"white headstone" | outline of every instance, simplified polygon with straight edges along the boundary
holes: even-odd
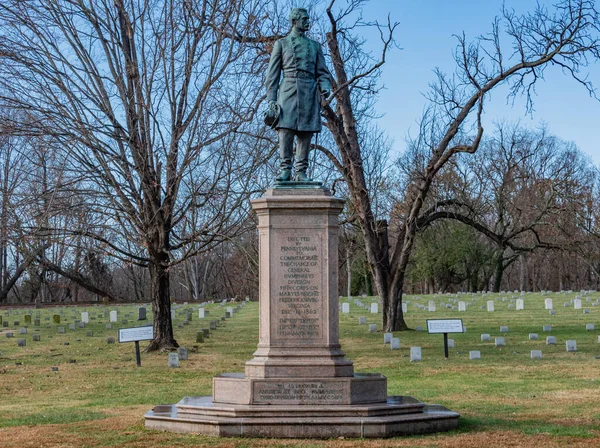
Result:
[[[461,312],[466,312],[466,303],[463,301],[459,301],[458,304],[458,311]]]
[[[566,351],[569,352],[576,352],[577,350],[576,341],[574,340],[567,340],[566,343]]]
[[[421,351],[421,347],[411,347],[410,350],[410,362],[418,362],[422,360]]]
[[[391,340],[393,336],[393,333],[384,333],[384,344],[387,344],[391,343]]]
[[[399,350],[400,348],[400,338],[392,338],[390,342],[390,349],[393,350]]]
[[[359,319],[359,325],[365,325],[366,323],[366,317],[362,316],[360,316]]]
[[[555,336],[547,336],[546,339],[546,345],[556,345],[557,341]]]
[[[205,309],[201,307],[200,309],[199,307],[199,318],[205,318]]]
[[[369,324],[369,332],[372,333],[377,332],[377,325],[375,324]]]
[[[522,299],[517,299],[516,302],[516,310],[524,310],[524,300]]]
[[[548,310],[552,310],[553,308],[553,300],[549,298],[546,298],[544,304],[545,302],[545,309]]]
[[[378,303],[371,303],[370,309],[371,313],[378,313]]]
[[[542,351],[540,350],[531,350],[531,359],[542,359]]]
[[[470,360],[482,359],[481,358],[480,351],[476,350],[475,351],[471,351],[469,352]]]
[[[436,310],[436,305],[434,301],[432,300],[431,299],[428,303],[428,311],[431,312],[435,312]]]
[[[481,334],[481,342],[483,342],[490,341],[491,337],[490,334]]]
[[[503,337],[496,337],[495,340],[495,345],[496,347],[505,346],[505,338]]]
[[[118,320],[118,314],[116,310],[112,310],[114,311],[110,311],[109,318],[109,322],[117,322]]]
[[[573,305],[574,309],[581,309],[582,307],[582,301],[580,299],[576,299],[573,301]]]
[[[168,356],[168,366],[172,368],[178,368],[179,366],[179,354],[177,353],[169,353]]]
[[[449,348],[453,348],[455,347],[455,343],[454,339],[448,339],[448,346]]]
[[[81,315],[81,321],[84,323],[89,323],[89,313],[87,312],[82,312]]]
[[[406,302],[402,302],[402,310],[403,314],[406,314],[408,309],[408,304]]]
[[[589,331],[594,331],[595,329],[595,324],[591,323],[587,324],[586,325],[586,330]]]
[[[538,340],[538,334],[534,333],[530,333],[529,336],[529,340]]]
[[[493,312],[494,310],[494,302],[493,300],[489,300],[488,302],[487,300],[487,311],[489,312]]]
[[[348,313],[350,312],[350,304],[346,302],[342,303],[342,312],[347,314]]]

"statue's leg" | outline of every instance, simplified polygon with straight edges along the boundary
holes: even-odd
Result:
[[[306,173],[307,172],[311,138],[313,133],[304,131],[298,131],[296,135],[297,135],[297,141],[295,159],[295,163],[296,181],[310,181]]]
[[[294,131],[290,129],[280,128],[278,131],[279,142],[280,158],[280,171],[276,179],[278,181],[288,181],[291,179],[291,175],[293,151],[293,147]]]

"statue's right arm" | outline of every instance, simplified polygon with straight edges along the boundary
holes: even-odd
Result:
[[[266,77],[267,100],[269,105],[276,103],[281,73],[282,61],[282,48],[281,43],[278,39],[274,45],[270,60]]]

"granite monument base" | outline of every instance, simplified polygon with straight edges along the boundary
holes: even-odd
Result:
[[[387,397],[387,379],[381,374],[355,374],[352,361],[346,359],[339,343],[338,291],[338,216],[345,204],[315,182],[297,183],[282,182],[251,203],[258,216],[259,244],[259,342],[253,358],[245,363],[245,373],[226,373],[213,377],[213,397],[187,397],[174,405],[158,405],[144,416],[146,427],[152,429],[237,437],[317,438],[352,437],[386,437],[447,431],[457,427],[459,415],[440,406],[428,406],[411,397]]]
[[[210,397],[186,397],[175,405],[159,405],[145,415],[146,428],[150,429],[184,433],[192,433],[226,437],[312,438],[382,438],[433,433],[457,429],[459,414],[438,405],[426,405],[411,397],[389,397],[382,403],[347,405],[234,405],[214,403]]]

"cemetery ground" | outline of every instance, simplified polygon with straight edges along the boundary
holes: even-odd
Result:
[[[323,440],[229,439],[145,430],[142,415],[157,404],[172,404],[189,395],[211,395],[212,377],[223,372],[240,372],[256,348],[258,333],[258,303],[250,302],[223,322],[227,306],[237,307],[237,303],[206,304],[207,316],[200,320],[197,304],[177,305],[174,331],[180,345],[188,348],[188,360],[180,360],[180,368],[168,367],[168,353],[142,353],[140,368],[136,367],[134,343],[118,343],[118,328],[151,324],[151,312],[146,321],[139,321],[136,305],[1,309],[0,342],[0,447],[86,447],[109,446],[146,447],[204,446],[227,447],[297,446],[362,447],[596,447],[600,446],[600,293],[505,294],[407,297],[407,321],[412,328],[426,327],[426,318],[462,318],[467,333],[448,335],[455,343],[445,360],[442,335],[429,335],[424,331],[398,332],[392,336],[401,338],[399,351],[384,344],[380,313],[374,315],[367,309],[374,299],[350,300],[350,313],[340,313],[340,343],[357,372],[380,372],[388,377],[388,395],[410,395],[427,403],[439,403],[461,414],[459,429],[449,433],[382,440],[341,439]],[[203,342],[196,342],[196,334],[216,319],[220,324]],[[410,363],[410,347],[422,347],[422,361]],[[566,340],[576,340],[577,352],[566,352]],[[109,311],[117,310],[118,318],[108,329]],[[545,308],[545,298],[552,298],[555,315]],[[542,350],[543,359],[531,359],[531,350]],[[506,345],[495,347],[495,337],[504,337]],[[81,325],[81,312],[88,312],[89,323]],[[546,336],[555,336],[557,345],[546,345]],[[470,360],[470,351],[479,351],[482,359]],[[524,310],[516,310],[515,299],[523,299]],[[573,308],[576,295],[582,301],[582,309]],[[465,301],[466,312],[458,312],[458,301]],[[494,300],[494,312],[487,312],[487,301]],[[369,324],[377,324],[378,332],[369,333]],[[434,300],[436,311],[428,311],[429,300]],[[481,334],[490,334],[490,341],[481,342]],[[54,323],[53,315],[60,315],[61,323]],[[366,324],[359,325],[360,316],[366,317]],[[18,346],[18,339],[25,339],[25,346]],[[500,332],[500,326],[508,326],[508,332]],[[528,339],[535,332],[539,339]],[[116,343],[106,343],[111,336]]]

